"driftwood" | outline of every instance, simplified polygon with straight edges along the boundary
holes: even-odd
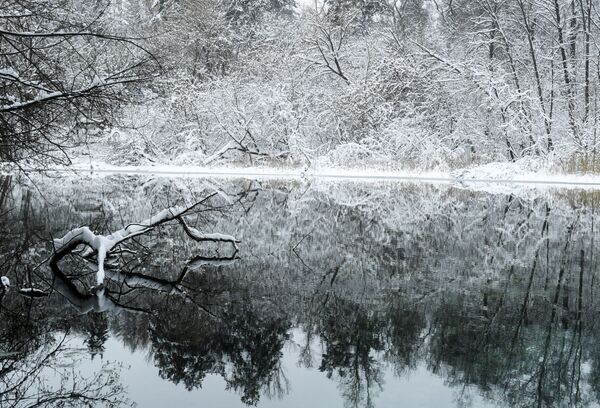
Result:
[[[106,276],[105,267],[105,259],[110,255],[124,242],[133,238],[149,232],[155,228],[167,223],[174,221],[178,222],[189,237],[197,242],[215,242],[230,243],[234,249],[234,253],[230,260],[237,254],[239,241],[234,236],[217,233],[203,233],[187,224],[184,218],[185,215],[217,194],[215,193],[188,207],[171,207],[163,210],[151,217],[138,223],[132,223],[123,228],[108,235],[100,235],[93,232],[86,226],[77,228],[70,231],[61,238],[54,240],[54,253],[50,260],[50,265],[53,270],[59,270],[58,265],[59,261],[67,255],[73,252],[78,246],[83,245],[87,246],[84,256],[89,257],[95,254],[97,259],[96,281],[98,287],[102,287]]]

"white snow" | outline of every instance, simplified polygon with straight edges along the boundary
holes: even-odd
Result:
[[[236,250],[238,249],[237,245],[238,241],[233,236],[219,233],[203,233],[196,229],[188,225],[182,217],[179,220],[187,234],[192,238],[197,241],[204,241],[225,242],[229,242],[233,245]]]
[[[203,162],[204,165],[207,165],[221,157],[221,156],[227,152],[227,151],[232,150],[235,148],[235,143],[232,141],[230,141],[210,156],[204,159]]]
[[[23,288],[19,289],[19,293],[20,293],[26,296],[35,297],[40,297],[47,296],[48,294],[42,290],[36,288],[30,287],[25,287],[27,288]]]
[[[171,177],[216,178],[279,179],[287,180],[300,179],[331,179],[367,181],[403,181],[448,184],[463,188],[493,192],[516,190],[525,188],[538,190],[550,187],[573,188],[592,190],[600,190],[600,174],[565,174],[531,161],[525,161],[492,163],[475,167],[453,171],[433,170],[428,171],[410,170],[388,170],[329,168],[325,167],[309,168],[229,167],[219,167],[184,165],[162,165],[118,166],[100,162],[79,161],[74,161],[72,167],[59,167],[48,169],[31,169],[31,171],[40,171],[86,173],[97,176],[119,174],[144,175],[155,175]]]
[[[58,97],[63,93],[59,92],[46,93],[46,92],[40,95],[33,99],[14,103],[9,105],[0,106],[0,111],[16,110],[33,104],[54,98]]]
[[[107,81],[96,76],[93,80],[91,84],[85,87],[67,92],[61,92],[57,91],[49,92],[45,91],[40,93],[35,98],[28,100],[17,102],[7,105],[0,106],[0,111],[11,111],[20,109],[42,102],[58,98],[67,97],[70,95],[79,94],[83,94],[91,91],[100,86],[107,86],[118,85],[120,81]]]
[[[194,228],[189,227],[182,217],[192,207],[177,206],[163,210],[151,217],[138,223],[133,223],[107,236],[94,234],[88,227],[82,227],[71,230],[61,238],[54,240],[55,251],[58,253],[70,245],[87,244],[97,255],[98,268],[96,273],[97,285],[102,285],[105,278],[105,272],[104,265],[107,254],[114,248],[125,240],[144,233],[162,223],[177,219],[183,226],[190,237],[198,241],[216,241],[231,242],[237,250],[237,240],[233,237],[229,235],[219,234],[203,234]]]
[[[9,68],[0,69],[0,76],[8,76],[13,78],[17,78],[19,77],[17,72],[12,68],[9,67]]]
[[[105,81],[96,75],[95,75],[91,84],[90,83],[90,87],[94,87],[101,86],[105,84]]]

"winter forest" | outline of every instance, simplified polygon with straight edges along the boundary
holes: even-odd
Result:
[[[600,299],[599,229],[595,219],[600,203],[600,139],[600,0],[0,0],[0,408],[250,407],[271,408],[600,408]]]
[[[202,165],[229,164],[292,167],[302,166],[433,169],[454,169],[495,162],[522,162],[533,168],[542,163],[557,171],[592,172],[597,170],[598,85],[600,80],[600,5],[593,0],[324,0],[295,2],[291,0],[129,0],[67,1],[4,0],[0,6],[0,115],[3,159],[24,167],[70,162],[73,158],[90,157],[116,164],[162,163]]]

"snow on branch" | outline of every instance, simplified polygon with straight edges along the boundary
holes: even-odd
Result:
[[[192,227],[190,227],[182,217],[177,217],[184,230],[188,236],[196,241],[200,242],[204,241],[221,242],[229,242],[233,245],[236,250],[238,249],[237,245],[240,241],[231,235],[227,235],[218,233],[202,233],[196,229]]]
[[[131,224],[109,235],[100,235],[93,232],[87,227],[76,228],[70,231],[61,238],[54,240],[55,253],[50,263],[55,265],[65,256],[81,244],[88,246],[92,252],[96,254],[98,266],[96,274],[97,285],[103,285],[105,277],[104,263],[106,258],[114,248],[126,240],[145,233],[160,225],[177,220],[183,227],[187,235],[197,241],[227,242],[231,243],[237,253],[239,241],[230,235],[218,234],[205,234],[189,226],[182,217],[199,205],[218,194],[214,193],[189,207],[178,206],[162,210],[153,216],[138,223]]]
[[[27,108],[34,105],[60,99],[71,99],[88,95],[101,88],[113,86],[142,80],[143,78],[134,77],[136,78],[112,80],[95,79],[90,85],[76,90],[62,92],[58,91],[47,93],[32,99],[13,103],[9,105],[0,106],[0,113],[5,112],[10,112]],[[25,84],[29,86],[34,86],[30,84]]]

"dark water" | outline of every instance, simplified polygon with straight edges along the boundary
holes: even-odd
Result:
[[[597,227],[594,219],[600,193],[556,190],[515,195],[474,192],[446,186],[346,182],[216,181],[117,176],[101,178],[36,179],[36,185],[6,177],[0,180],[1,272],[13,285],[0,297],[0,407],[60,406],[221,407],[460,407],[511,406],[528,407],[599,406],[600,370]],[[215,192],[219,193],[185,220],[204,232],[233,234],[241,240],[237,254],[229,243],[197,243],[187,237],[178,223],[155,229],[130,241],[109,262],[105,290],[90,290],[95,283],[94,265],[79,252],[72,253],[51,270],[52,240],[79,226],[88,225],[97,233],[107,234],[169,206],[193,203]],[[31,286],[49,295],[33,299],[17,292]],[[232,257],[236,260],[198,264],[198,259]]]

